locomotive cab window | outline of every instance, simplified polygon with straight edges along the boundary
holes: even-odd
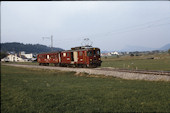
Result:
[[[94,50],[93,49],[93,54],[96,55],[96,51]]]
[[[87,56],[92,56],[92,51],[87,51]]]
[[[97,52],[97,55],[100,55],[100,50],[97,50],[96,54]]]

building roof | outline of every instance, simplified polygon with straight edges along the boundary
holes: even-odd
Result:
[[[23,55],[21,55],[21,58],[24,59],[29,59]]]

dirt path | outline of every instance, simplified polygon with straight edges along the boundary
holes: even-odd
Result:
[[[111,76],[124,79],[133,80],[140,80],[155,81],[170,81],[170,76],[164,75],[159,75],[147,74],[133,73],[125,72],[121,72],[114,70],[104,70],[101,68],[74,68],[60,67],[56,67],[44,66],[28,65],[12,64],[3,64],[1,65],[6,65],[18,67],[31,68],[49,69],[64,71],[71,71],[79,73],[83,73],[84,71],[84,73],[93,74],[100,75]]]

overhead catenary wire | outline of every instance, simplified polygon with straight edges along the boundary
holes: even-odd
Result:
[[[151,21],[144,23],[136,25],[131,26],[118,29],[103,33],[99,33],[86,35],[80,35],[75,37],[71,37],[65,39],[64,42],[77,42],[77,41],[81,42],[85,37],[87,37],[91,39],[95,39],[96,37],[99,38],[104,38],[102,37],[117,35],[128,32],[132,32],[142,30],[150,29],[150,28],[162,26],[169,25],[170,23],[170,21],[168,20],[169,22],[159,23],[160,22],[166,21],[166,20],[170,18],[170,16],[168,17],[162,18],[152,21]],[[63,39],[59,40],[56,41],[60,43],[62,43],[63,41]],[[73,38],[75,39],[73,40],[72,38]]]
[[[148,28],[157,27],[165,25],[169,25],[169,21],[168,23],[159,24],[157,23],[166,19],[169,19],[170,17],[170,16],[168,17],[163,18],[156,20],[152,21],[141,24],[128,27],[126,27],[122,28],[107,32],[103,33],[91,34],[87,36],[91,37],[102,36],[106,36],[110,35],[123,33],[126,32],[132,32],[138,30],[140,30]]]
[[[169,25],[169,21],[168,23],[159,24],[158,22],[162,21],[166,19],[170,19],[170,16],[163,18],[152,21],[151,21],[141,24],[131,26],[118,29],[110,31],[103,33],[89,34],[90,35],[86,34],[88,35],[75,36],[77,37],[75,41],[78,40],[80,40],[81,37],[83,41],[84,38],[82,37],[90,37],[92,38],[98,36],[105,36],[110,35],[117,34],[125,32],[128,32],[133,31],[131,32],[144,29],[148,28],[157,27],[165,25]],[[68,41],[72,40],[73,41],[71,37],[70,39],[66,38],[68,39],[64,41]],[[74,38],[75,40],[75,37]]]
[[[170,24],[170,23],[164,23],[166,24],[161,24],[149,26],[146,26],[133,29],[126,30],[112,33],[110,34],[106,34],[105,36],[109,35],[118,34],[122,33],[131,32],[142,30],[145,30],[153,27],[157,27]]]

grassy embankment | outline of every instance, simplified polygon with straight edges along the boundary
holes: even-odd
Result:
[[[37,62],[3,62],[1,63],[12,64],[17,64],[30,65],[39,65],[39,63]]]
[[[17,68],[19,67],[2,66],[1,69],[1,112],[6,112],[10,113],[15,112],[15,113],[26,112],[38,112],[42,113],[63,112],[100,112],[132,112],[130,111],[139,112],[170,112],[170,82],[154,82],[131,80],[124,80],[111,77],[98,76],[94,77],[86,74],[81,74],[77,75],[72,72],[64,72],[51,70],[35,69]]]
[[[119,58],[115,57],[106,57],[108,58],[102,57],[102,67],[111,67],[124,69],[143,70],[159,70],[170,71],[170,55],[168,54],[157,54],[153,55],[148,55],[136,56],[130,57],[132,56],[120,56]],[[150,59],[150,58],[154,58],[155,59]]]

